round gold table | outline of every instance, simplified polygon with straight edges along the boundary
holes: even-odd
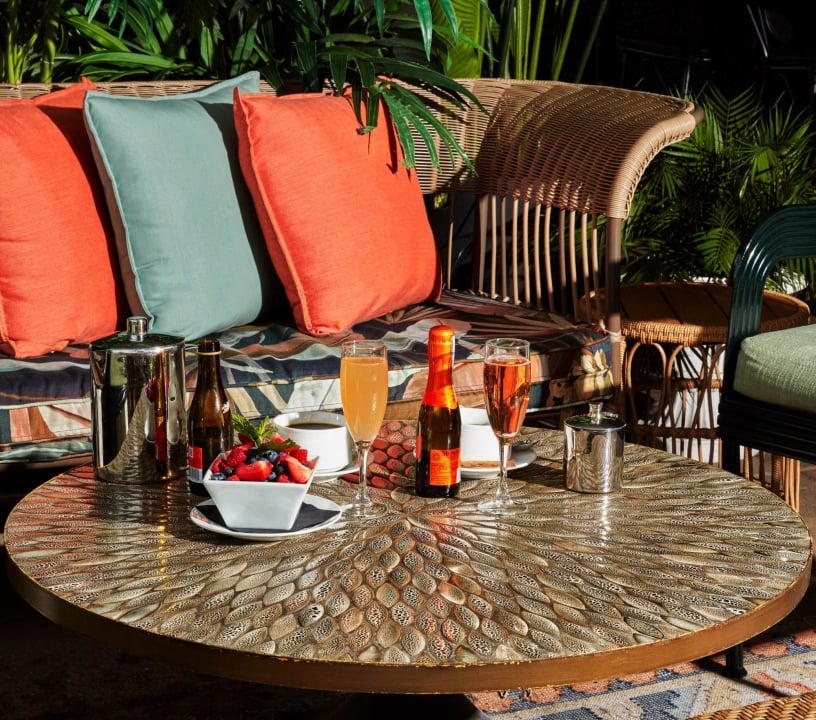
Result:
[[[10,513],[5,531],[11,581],[28,602],[53,621],[133,653],[159,658],[212,674],[275,685],[370,694],[432,694],[428,703],[447,701],[459,718],[478,714],[460,693],[581,682],[653,669],[723,651],[767,629],[794,608],[806,590],[811,564],[811,538],[801,518],[769,491],[716,468],[641,446],[626,445],[625,490],[610,495],[583,495],[564,491],[560,469],[563,435],[554,431],[524,431],[539,460],[514,472],[512,494],[528,503],[528,512],[505,520],[477,512],[476,501],[494,490],[493,478],[465,480],[458,500],[424,500],[413,495],[410,468],[401,464],[412,441],[411,426],[393,422],[381,438],[373,491],[390,511],[373,521],[343,521],[318,532],[276,542],[250,542],[212,533],[191,523],[190,510],[201,499],[189,495],[183,484],[126,486],[97,482],[88,466],[59,475],[30,493]],[[314,483],[310,492],[342,503],[353,495],[354,485],[341,478]]]

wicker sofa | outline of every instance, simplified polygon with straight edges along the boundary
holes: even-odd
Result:
[[[533,340],[535,377],[530,411],[567,411],[571,407],[597,397],[609,398],[619,382],[619,317],[617,307],[621,228],[642,171],[660,149],[689,135],[700,115],[692,104],[680,99],[614,88],[560,83],[478,79],[464,81],[485,107],[455,113],[428,101],[474,159],[475,174],[443,151],[437,167],[418,136],[416,174],[439,251],[443,288],[440,299],[390,307],[388,311],[328,334],[315,335],[298,328],[284,302],[251,321],[213,333],[222,341],[224,380],[236,409],[250,418],[295,409],[341,409],[337,379],[340,342],[351,334],[385,338],[390,347],[390,417],[411,418],[416,414],[425,383],[427,329],[433,323],[448,322],[457,329],[455,382],[461,402],[476,405],[481,399],[481,346],[486,338],[499,335],[523,336]],[[39,466],[81,462],[89,458],[91,427],[88,343],[69,340],[67,346],[30,357],[0,355],[0,473]],[[2,114],[65,87],[32,84],[0,87],[0,149],[13,152],[14,130]],[[99,92],[140,98],[176,97],[208,87],[206,82],[98,83]],[[385,287],[394,280],[380,273],[376,257],[356,258],[366,282]],[[20,250],[4,234],[0,207],[0,275],[18,271],[9,267],[8,253]],[[14,282],[0,277],[0,332],[7,332],[8,305]],[[16,201],[10,190],[26,180],[5,172],[0,185],[0,205]],[[186,371],[189,392],[195,384],[195,337],[187,337]],[[584,304],[598,287],[605,287],[608,306],[597,315]],[[49,207],[65,199],[44,187],[39,211],[49,218]],[[111,249],[111,273],[121,283],[120,257]],[[116,314],[120,330],[132,309],[123,301]],[[317,212],[324,187],[316,174],[313,192]],[[59,258],[54,257],[52,285],[58,283]],[[105,216],[106,206],[84,209]],[[382,252],[396,252],[383,237]],[[605,317],[602,325],[581,319]],[[58,319],[62,308],[56,302],[52,310]]]

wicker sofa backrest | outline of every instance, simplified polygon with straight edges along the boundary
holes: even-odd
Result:
[[[476,169],[472,173],[461,159],[449,155],[436,137],[440,162],[436,167],[422,137],[416,132],[416,172],[424,194],[444,199],[447,207],[445,277],[448,288],[472,291],[516,304],[529,305],[585,320],[600,318],[620,350],[619,281],[622,227],[638,182],[647,165],[661,149],[688,136],[702,115],[690,102],[677,98],[616,88],[546,81],[519,81],[500,79],[470,79],[461,81],[482,103],[459,112],[442,106],[430,93],[419,91],[459,141]],[[212,82],[199,80],[158,81],[97,82],[98,88],[108,93],[146,97],[191,92]],[[467,287],[455,288],[454,269],[455,240],[463,202],[475,203],[469,248],[472,258],[472,276]],[[65,86],[29,83],[17,85],[0,85],[0,100],[33,97]],[[599,287],[605,287],[606,307],[589,307]],[[614,383],[620,385],[620,352],[612,352]],[[273,92],[270,86],[262,82],[262,91]]]
[[[425,147],[416,137],[417,172],[425,192],[449,195],[447,278],[451,283],[457,194],[475,193],[477,206],[472,245],[473,269],[471,290],[517,304],[525,304],[584,320],[601,319],[621,351],[619,293],[622,229],[638,183],[646,167],[661,149],[687,137],[702,118],[702,110],[684,99],[618,88],[547,81],[521,81],[502,79],[462,80],[489,113],[472,106],[464,113],[452,113],[436,106],[428,94],[428,101],[462,144],[475,166],[475,174],[438,146],[441,168],[435,168]],[[616,385],[620,385],[620,352],[612,357]],[[599,288],[605,287],[606,307],[593,306]]]

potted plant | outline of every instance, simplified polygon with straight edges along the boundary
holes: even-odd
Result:
[[[580,83],[590,55],[595,47],[607,10],[608,0],[556,0],[552,2],[536,2],[532,0],[500,0],[476,3],[472,0],[451,0],[460,29],[460,38],[445,51],[445,72],[452,77],[503,77],[528,80],[541,79],[559,80],[567,77]],[[440,9],[433,15],[440,23],[445,19]]]
[[[816,202],[816,163],[813,156],[814,128],[812,115],[775,108],[766,108],[750,88],[729,99],[713,87],[704,98],[705,119],[688,138],[662,151],[648,167],[634,197],[624,236],[626,258],[622,272],[625,281],[712,279],[727,279],[736,251],[769,212],[783,205]],[[788,270],[803,276],[810,285],[815,272],[813,262],[788,266]],[[784,279],[778,272],[775,276],[777,288],[784,284]]]

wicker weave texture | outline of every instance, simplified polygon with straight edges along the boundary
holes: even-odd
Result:
[[[95,82],[96,87],[100,90],[115,95],[133,96],[146,98],[150,97],[181,94],[202,89],[212,84],[213,80],[164,80],[162,81],[135,81]],[[69,86],[71,83],[25,83],[13,85],[0,85],[0,100],[28,99]],[[262,80],[261,85],[261,92],[273,92],[272,87]]]
[[[579,297],[589,297],[604,284],[617,283],[617,266],[603,254],[604,240],[612,258],[620,257],[620,225],[609,225],[605,239],[599,229],[607,219],[626,219],[638,183],[647,165],[661,149],[688,136],[699,119],[692,104],[682,99],[616,88],[546,81],[485,80],[465,81],[490,114],[473,107],[459,114],[439,110],[441,119],[474,160],[475,176],[457,158],[449,158],[440,148],[441,168],[435,170],[429,154],[418,157],[417,167],[425,192],[454,192],[474,189],[480,198],[475,243],[473,288],[478,292],[517,304],[525,304],[574,317],[593,315],[593,311],[579,306]],[[618,325],[607,316],[603,324],[615,334]]]
[[[764,701],[740,708],[718,711],[698,716],[690,720],[811,720],[816,718],[816,693],[807,693],[802,695],[787,697],[775,700]]]

